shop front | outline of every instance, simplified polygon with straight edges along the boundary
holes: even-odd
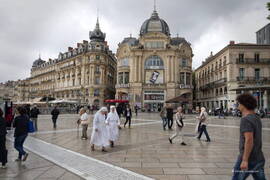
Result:
[[[165,95],[164,91],[144,91],[144,109],[148,112],[159,112],[163,106],[164,105]]]

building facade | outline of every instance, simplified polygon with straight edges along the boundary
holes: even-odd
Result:
[[[165,101],[177,97],[181,97],[186,100],[182,102],[185,108],[191,108],[192,92],[192,58],[193,54],[190,44],[184,38],[176,37],[171,37],[169,27],[166,22],[159,17],[157,12],[155,9],[150,18],[148,19],[142,24],[139,38],[130,37],[126,38],[119,44],[116,56],[117,56],[117,74],[116,97],[120,99],[125,99],[129,100],[132,106],[138,105],[138,106],[150,111],[157,111],[164,105]]]
[[[236,44],[232,41],[232,42],[216,54],[212,55],[203,62],[201,66],[195,70],[196,94],[195,101],[196,99],[196,105],[206,107],[209,109],[213,109],[221,107],[228,109],[236,107],[236,97],[240,94],[246,92],[252,93],[258,99],[258,108],[263,109],[270,109],[270,45],[262,45],[242,43]]]
[[[256,34],[257,44],[261,44],[270,45],[270,23],[268,24],[256,32]]]
[[[80,103],[96,105],[102,105],[105,99],[114,98],[115,93],[116,73],[117,62],[115,56],[110,49],[105,40],[106,34],[101,31],[98,20],[97,21],[95,29],[89,33],[90,42],[85,40],[81,43],[78,43],[76,48],[69,47],[67,52],[60,53],[57,59],[45,61],[40,58],[34,61],[31,71],[31,76],[29,79],[30,99],[32,100],[39,97],[53,97],[59,99],[77,100]]]

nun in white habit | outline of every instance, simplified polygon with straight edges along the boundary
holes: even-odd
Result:
[[[109,146],[109,141],[108,132],[106,127],[105,118],[105,114],[107,113],[107,109],[106,107],[102,107],[98,112],[96,112],[95,116],[94,116],[92,133],[90,142],[91,144],[91,150],[94,151],[94,146],[101,146],[103,152],[106,152],[105,147],[108,146]]]
[[[109,138],[111,147],[115,146],[114,145],[114,142],[118,139],[119,135],[119,131],[120,121],[119,117],[116,111],[116,107],[114,106],[110,106],[110,112],[107,117],[106,122],[108,130]]]

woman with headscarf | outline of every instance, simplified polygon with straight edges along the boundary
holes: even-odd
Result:
[[[120,121],[118,114],[116,111],[116,107],[114,106],[110,106],[110,112],[107,117],[106,122],[106,123],[108,126],[108,131],[110,143],[111,147],[114,147],[114,142],[118,139],[119,135],[119,131]]]
[[[201,124],[199,129],[200,129],[199,135],[198,135],[197,139],[199,139],[199,141],[202,135],[202,133],[204,133],[207,139],[206,142],[210,142],[210,138],[208,134],[207,129],[206,130],[208,123],[208,115],[206,111],[206,108],[205,107],[201,107],[201,112],[199,117],[198,118]]]
[[[106,107],[102,107],[98,112],[96,112],[95,116],[94,116],[92,133],[90,142],[91,144],[91,149],[92,151],[96,150],[94,148],[95,144],[97,146],[101,146],[103,152],[106,152],[105,147],[109,145],[108,131],[107,130],[105,122],[105,116],[107,112],[107,108]]]

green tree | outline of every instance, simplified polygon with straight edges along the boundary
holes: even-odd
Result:
[[[267,4],[267,8],[270,12],[270,2],[268,2]],[[267,18],[270,20],[270,14]]]

